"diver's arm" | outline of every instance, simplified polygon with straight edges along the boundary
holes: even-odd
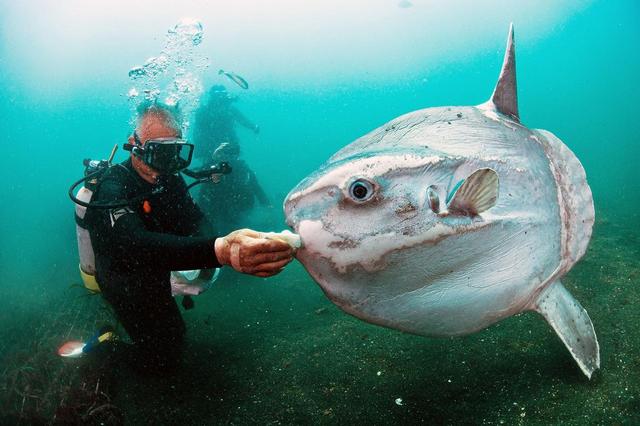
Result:
[[[116,256],[126,256],[129,261],[138,264],[153,264],[168,270],[203,269],[230,265],[237,271],[262,277],[272,276],[280,272],[284,266],[292,260],[293,251],[287,242],[267,238],[261,233],[247,229],[238,230],[222,238],[187,236],[179,236],[148,231],[138,214],[131,208],[102,210],[101,227],[106,226],[105,232],[92,233],[92,238],[100,238],[104,249]],[[104,186],[104,180],[98,192],[97,201],[103,201],[127,198],[126,189],[116,181]]]
[[[221,266],[216,257],[214,248],[216,238],[197,236],[178,236],[170,234],[152,232],[145,229],[144,225],[136,213],[129,213],[121,215],[114,221],[109,237],[111,245],[125,253],[131,253],[139,263],[154,263],[164,268],[174,270],[207,269]]]
[[[259,129],[258,125],[251,121],[235,107],[230,107],[230,111],[232,114],[236,122],[244,127],[257,133],[258,133]]]
[[[182,237],[146,231],[136,214],[127,214],[118,218],[114,226],[112,243],[124,253],[134,259],[136,263],[151,262],[165,269],[176,270],[204,269],[229,265],[237,271],[262,277],[268,277],[278,273],[293,259],[293,249],[286,241],[266,238],[262,233],[246,229],[235,231],[222,238],[190,237]]]
[[[130,207],[100,210],[103,232],[98,235],[111,253],[135,257],[137,262],[155,264],[171,270],[184,270],[209,268],[221,266],[214,251],[216,237],[210,236],[182,236],[148,231],[138,214]],[[117,200],[127,199],[129,195],[121,179],[115,178],[107,178],[101,182],[98,190],[95,195],[95,202],[106,202]]]

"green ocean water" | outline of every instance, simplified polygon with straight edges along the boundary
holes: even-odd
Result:
[[[635,1],[409,2],[390,1],[110,3],[31,1],[17,3],[0,0],[0,128],[4,136],[0,161],[0,296],[0,424],[38,424],[65,420],[53,414],[63,405],[68,416],[90,424],[111,413],[107,425],[121,417],[129,424],[634,424],[640,423],[640,320],[637,306],[640,301],[639,148],[640,5]],[[197,49],[209,62],[209,68],[196,70],[204,88],[222,82],[239,98],[237,106],[262,128],[258,136],[239,129],[244,155],[268,193],[274,209],[256,208],[246,220],[247,226],[275,232],[286,227],[280,205],[290,189],[345,144],[403,113],[431,106],[480,104],[489,98],[499,72],[509,23],[515,24],[520,116],[525,126],[553,131],[577,155],[586,170],[596,206],[596,226],[587,254],[562,281],[589,312],[600,341],[602,368],[589,382],[547,324],[534,313],[521,314],[465,338],[427,339],[369,325],[343,313],[327,299],[297,262],[268,281],[224,271],[214,288],[196,299],[196,309],[183,313],[189,330],[184,369],[177,375],[160,379],[138,378],[122,367],[109,372],[97,387],[83,388],[93,370],[89,359],[63,360],[54,351],[65,340],[88,337],[99,325],[115,321],[100,299],[79,288],[73,206],[66,193],[70,184],[82,175],[82,158],[105,158],[115,143],[122,145],[131,131],[128,70],[160,52],[166,31],[186,15],[201,21],[205,36]],[[219,68],[234,70],[248,79],[251,88],[244,92],[216,74]]]

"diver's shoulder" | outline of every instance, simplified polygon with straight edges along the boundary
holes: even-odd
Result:
[[[97,192],[112,192],[119,193],[124,190],[129,191],[139,186],[136,179],[135,172],[131,166],[130,159],[124,162],[110,166],[99,178],[98,181]]]
[[[129,159],[122,162],[111,166],[106,170],[102,176],[102,180],[108,179],[119,180],[128,180],[132,178],[134,171],[131,164],[131,160]]]

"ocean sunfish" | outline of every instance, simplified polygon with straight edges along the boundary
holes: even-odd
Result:
[[[584,254],[591,236],[595,215],[592,196],[582,164],[563,142],[547,130],[531,130],[520,123],[517,103],[514,37],[511,25],[501,74],[490,100],[478,106],[429,108],[405,114],[363,136],[334,154],[322,167],[299,183],[289,194],[284,205],[287,222],[303,240],[296,256],[331,301],[348,313],[371,323],[425,336],[453,336],[473,333],[522,311],[537,311],[549,322],[588,378],[599,366],[599,347],[591,320],[583,308],[559,281]]]

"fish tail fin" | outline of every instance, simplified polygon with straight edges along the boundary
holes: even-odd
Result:
[[[592,234],[592,229],[595,219],[595,213],[592,193],[587,181],[586,173],[582,165],[573,152],[558,138],[548,131],[538,129],[533,131],[533,136],[543,147],[545,153],[550,161],[551,169],[556,181],[558,198],[560,203],[561,233],[561,274],[567,272],[585,253]]]
[[[225,73],[223,69],[219,69],[218,74],[219,75],[221,75]]]
[[[544,317],[554,330],[565,345],[585,375],[590,379],[592,375],[600,366],[599,346],[593,325],[586,311],[562,284],[558,279],[542,291],[532,308]]]

